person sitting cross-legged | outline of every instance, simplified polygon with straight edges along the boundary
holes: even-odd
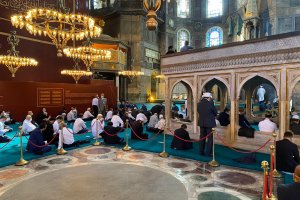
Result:
[[[183,141],[186,140],[190,140],[190,137],[188,132],[187,131],[187,127],[184,123],[183,125],[182,123],[181,128],[175,130],[173,139],[171,144],[171,148],[179,150],[186,150],[191,149],[193,148],[193,144],[191,142]],[[184,140],[181,140],[182,139]]]
[[[158,114],[156,113],[154,113],[150,118],[149,122],[146,128],[147,128],[148,131],[153,132],[157,131],[155,128],[155,126],[158,122]]]
[[[85,121],[90,121],[94,119],[94,116],[91,112],[91,108],[87,108],[87,109],[84,113],[82,119]]]
[[[142,118],[138,120],[133,122],[131,129],[132,127],[131,134],[131,139],[139,139],[139,137],[143,139],[148,139],[148,134],[144,134],[143,131],[143,120]]]
[[[276,131],[278,129],[276,124],[271,120],[272,116],[272,114],[267,112],[265,115],[265,119],[264,120],[259,122],[258,127],[259,127],[259,131],[265,132],[269,132],[272,133]]]
[[[9,129],[6,129],[5,126],[4,122],[6,121],[6,117],[2,115],[0,117],[0,143],[5,143],[10,141],[11,140],[7,137],[5,135],[6,132],[9,132]]]
[[[283,171],[290,172],[292,173],[297,165],[299,164],[299,153],[297,145],[292,142],[293,134],[291,131],[288,131],[284,133],[284,137],[283,140],[280,140],[276,142],[276,165],[278,170]]]
[[[102,114],[98,114],[96,118],[92,120],[91,124],[92,134],[95,139],[101,137],[100,134],[103,132],[105,124],[104,119]]]
[[[46,146],[46,144],[43,138],[42,131],[43,131],[47,128],[47,124],[45,123],[41,123],[39,126],[39,128],[35,128],[30,134],[29,140],[27,144],[27,148],[25,149],[29,150],[27,151],[38,155],[41,155],[47,152],[51,151],[51,146]]]
[[[73,132],[76,134],[80,134],[87,133],[88,131],[88,130],[85,123],[82,118],[83,116],[81,112],[78,116],[78,117],[75,121],[73,127]]]
[[[300,199],[300,165],[299,165],[295,168],[293,176],[294,178],[294,183],[290,184],[279,185],[277,189],[277,194],[278,200],[296,200]]]
[[[118,135],[115,135],[123,128],[119,127],[114,127],[112,122],[108,122],[106,127],[104,127],[104,131],[101,134],[101,135],[103,139],[106,144],[125,144],[124,139],[119,137]]]

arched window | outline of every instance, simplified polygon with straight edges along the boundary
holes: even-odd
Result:
[[[190,43],[190,34],[188,30],[186,29],[180,29],[179,31],[178,29],[177,36],[177,51],[181,51],[180,50],[182,46],[183,48],[185,41],[189,41]]]
[[[184,18],[189,18],[190,16],[190,1],[192,0],[177,0],[177,17]]]
[[[207,0],[207,18],[215,17],[220,16],[223,14],[223,0]]]
[[[213,27],[208,30],[206,34],[206,47],[218,46],[223,44],[223,32],[222,28],[215,26],[217,27]]]

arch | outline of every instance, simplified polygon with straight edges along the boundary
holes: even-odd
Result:
[[[209,78],[203,82],[200,89],[201,89],[200,91],[203,91],[204,87],[206,84],[214,79],[215,79],[221,82],[226,86],[228,92],[228,96],[230,100],[231,98],[231,92],[229,83],[227,83],[227,82],[224,78],[215,76]],[[199,100],[201,95],[202,95],[201,92],[199,92],[198,100]]]
[[[190,88],[192,92],[193,97],[195,93],[193,85],[190,81],[184,79],[180,79],[176,81],[171,85],[170,86],[170,92],[172,92],[176,84],[179,84],[177,83],[182,82],[188,85]],[[170,94],[169,95],[170,97]]]
[[[300,83],[300,76],[299,76],[291,82],[291,86],[286,88],[291,88],[288,92],[288,99],[286,100],[290,101],[293,93],[293,91],[296,86],[299,81]]]
[[[206,47],[219,46],[223,44],[223,30],[222,28],[218,26],[214,26],[214,27],[209,28],[206,33]]]
[[[188,29],[184,28],[181,28],[177,30],[177,51],[181,51],[180,50],[182,46],[181,45],[182,40],[184,43],[184,41],[188,41],[190,44],[191,38],[190,33]],[[180,38],[180,34],[181,32],[185,32],[187,34],[187,38]]]
[[[256,77],[264,78],[265,79],[271,82],[273,85],[276,91],[277,96],[279,97],[279,91],[280,91],[278,87],[278,85],[272,76],[270,76],[262,74],[252,74],[254,75],[250,75],[244,79],[240,84],[239,82],[239,86],[238,86],[236,91],[237,97],[236,95],[237,99],[239,99],[241,91],[241,90],[246,83],[250,80]]]

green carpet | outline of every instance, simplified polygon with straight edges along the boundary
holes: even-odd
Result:
[[[243,164],[235,162],[234,159],[246,156],[240,153],[235,152],[226,147],[220,145],[216,145],[216,159],[220,164],[225,165],[236,167],[261,171],[260,163],[264,160],[269,160],[269,155],[260,153],[256,153],[256,163],[250,164]],[[10,144],[0,151],[0,167],[14,164],[19,160],[20,156],[20,138],[16,137]],[[175,150],[170,148],[171,142],[173,137],[170,135],[166,135],[166,150],[170,155],[178,157],[186,158],[199,161],[207,162],[211,160],[211,158],[202,156],[199,155],[199,144],[194,142],[194,149],[182,151],[183,150]],[[157,153],[162,152],[163,142],[163,135],[161,134],[156,137],[155,139],[147,141],[135,140],[129,140],[129,144],[132,148],[136,150],[147,151]],[[52,151],[42,156],[32,154],[24,151],[24,156],[26,160],[31,160],[39,158],[45,156],[51,155],[56,153],[56,146],[52,146]],[[80,147],[91,145],[94,141],[91,132],[83,135],[75,135],[75,140],[92,139],[90,144],[81,145]],[[23,139],[24,149],[25,149],[27,142],[26,138],[23,135]],[[118,135],[121,137],[125,137],[125,130]],[[12,137],[15,132],[14,131],[6,135]],[[11,126],[16,130],[18,125]],[[116,147],[120,148],[124,146],[116,145]],[[66,149],[67,150],[75,149],[75,147]],[[90,122],[87,122],[88,127],[90,126]],[[5,144],[0,144],[0,149],[3,145]],[[150,137],[154,134],[150,133]]]

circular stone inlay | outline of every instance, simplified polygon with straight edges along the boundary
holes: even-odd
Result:
[[[113,200],[117,199],[144,200],[187,200],[188,198],[187,192],[183,184],[178,179],[167,173],[147,167],[134,165],[115,163],[110,163],[108,164],[96,164],[64,168],[59,170],[41,174],[25,180],[15,186],[4,193],[0,198],[0,200],[11,199],[16,199],[37,200],[37,192],[38,190],[38,199],[49,200],[55,200],[59,199],[68,200]]]
[[[203,176],[197,175],[195,175],[190,178],[196,181],[201,182],[207,181],[207,178]]]
[[[184,163],[176,162],[170,162],[172,163],[168,163],[168,167],[169,166],[173,168],[183,168],[188,167],[188,165]]]
[[[244,174],[245,173],[233,172],[223,172],[225,173],[218,174],[218,178],[223,181],[234,184],[246,185],[253,184],[256,182],[256,179],[250,175]]]
[[[107,148],[94,148],[90,149],[83,151],[88,154],[105,154],[111,152],[111,150]]]
[[[129,158],[132,159],[144,159],[147,157],[145,155],[139,154],[132,154],[134,155],[130,155]]]
[[[47,161],[48,164],[53,164],[51,165],[56,164],[64,164],[68,163],[73,159],[69,158],[55,158]]]
[[[0,180],[9,180],[21,177],[28,173],[28,170],[8,170],[0,172]]]
[[[214,200],[218,199],[227,200],[239,200],[241,199],[233,195],[227,193],[215,191],[207,191],[209,192],[204,192],[199,194],[198,196],[198,200]]]

